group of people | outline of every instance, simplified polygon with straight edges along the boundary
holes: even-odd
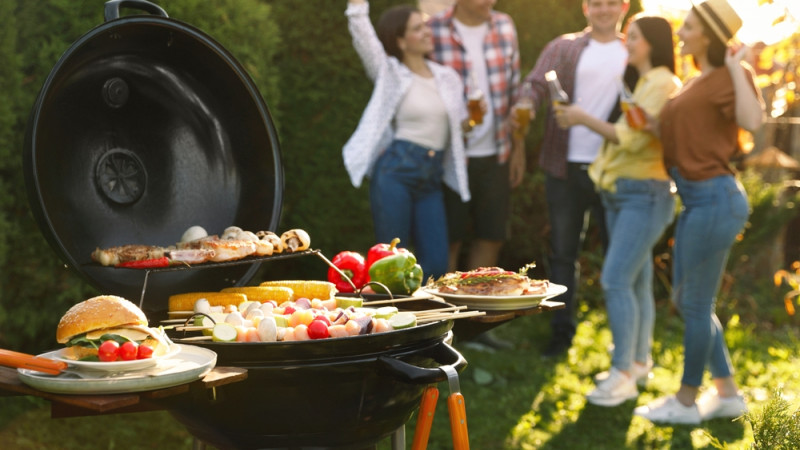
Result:
[[[685,321],[683,378],[677,393],[636,408],[633,413],[654,422],[696,424],[715,417],[736,417],[746,411],[746,404],[734,381],[731,361],[715,308],[716,296],[731,246],[748,218],[747,198],[729,162],[738,149],[738,128],[755,131],[763,120],[763,105],[751,70],[741,63],[748,48],[732,42],[742,20],[725,0],[696,0],[678,32],[681,54],[692,59],[697,74],[683,83],[676,76],[672,26],[662,17],[634,14],[621,34],[622,21],[629,9],[629,0],[583,0],[582,7],[589,26],[581,32],[562,35],[546,45],[531,72],[521,81],[518,43],[514,23],[508,15],[492,10],[496,0],[455,0],[455,5],[427,20],[413,5],[389,8],[373,29],[366,0],[348,0],[346,14],[355,47],[375,88],[355,132],[343,149],[345,166],[355,187],[368,177],[376,239],[385,243],[396,237],[412,245],[425,272],[435,277],[460,268],[458,259],[470,225],[475,236],[468,253],[466,268],[496,265],[507,231],[510,190],[521,182],[525,169],[524,137],[511,131],[525,127],[512,114],[520,101],[521,86],[530,86],[531,120],[542,107],[547,112],[539,164],[546,174],[545,189],[551,230],[549,264],[551,281],[569,288],[558,299],[566,308],[552,312],[551,339],[542,353],[550,357],[566,353],[575,335],[578,258],[591,216],[595,218],[605,251],[601,280],[614,344],[610,370],[598,375],[586,401],[601,406],[615,406],[638,397],[637,384],[648,380],[653,364],[652,343],[655,312],[652,249],[675,218],[676,193],[681,199],[673,246],[673,301]],[[482,120],[469,119],[466,100],[477,90],[483,92]],[[547,82],[554,72],[570,102],[553,99]],[[706,367],[710,369],[714,388],[699,392]]]

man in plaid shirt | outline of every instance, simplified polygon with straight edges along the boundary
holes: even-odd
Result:
[[[550,281],[567,286],[567,292],[553,300],[565,303],[566,308],[554,311],[551,317],[551,339],[544,351],[543,356],[560,356],[570,347],[576,328],[574,295],[577,287],[578,257],[588,225],[585,219],[589,211],[596,220],[604,248],[607,241],[602,203],[587,172],[588,166],[595,158],[603,141],[603,137],[580,125],[562,130],[557,124],[549,96],[545,73],[555,71],[561,84],[573,103],[579,104],[592,115],[612,121],[618,94],[618,81],[623,74],[628,55],[619,32],[622,20],[629,7],[629,0],[583,0],[582,5],[589,26],[581,32],[563,35],[553,40],[544,48],[531,72],[523,82],[532,85],[534,111],[538,111],[547,101],[547,115],[539,162],[546,175],[545,185],[551,229]]]
[[[465,91],[470,91],[470,81],[474,80],[481,91],[489,95],[484,97],[487,106],[482,123],[467,131],[467,153],[471,201],[464,203],[449,189],[445,189],[450,247],[450,270],[473,269],[479,267],[496,266],[500,250],[508,235],[508,223],[511,189],[520,183],[525,169],[524,148],[513,143],[510,113],[515,101],[520,77],[520,63],[516,27],[508,15],[492,10],[496,0],[455,0],[454,6],[436,15],[429,21],[434,37],[433,60],[453,68],[465,79]],[[461,268],[458,263],[462,242],[467,239],[467,227],[471,222],[474,239],[470,249],[467,267]]]

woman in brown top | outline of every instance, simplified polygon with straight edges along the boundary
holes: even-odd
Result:
[[[717,417],[737,417],[748,410],[732,376],[733,371],[722,327],[715,313],[716,295],[732,244],[747,220],[749,209],[745,192],[736,179],[729,161],[738,150],[737,138],[739,127],[753,131],[763,122],[763,104],[754,83],[754,75],[740,63],[748,49],[727,44],[741,25],[741,20],[725,0],[692,1],[694,5],[679,31],[682,55],[692,57],[700,73],[685,84],[683,88],[662,110],[660,128],[666,167],[677,185],[683,208],[676,225],[673,255],[673,300],[685,322],[684,345],[684,371],[679,392],[635,409],[633,413],[655,422],[694,424]],[[707,391],[696,400],[706,366],[709,368],[716,389]]]

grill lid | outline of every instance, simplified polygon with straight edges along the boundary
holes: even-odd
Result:
[[[106,3],[106,21],[79,38],[65,52],[48,75],[32,110],[25,137],[24,166],[29,202],[40,229],[59,257],[101,292],[139,299],[145,275],[142,271],[101,267],[90,262],[93,249],[129,244],[173,245],[191,225],[202,225],[211,235],[220,233],[233,224],[252,231],[278,229],[284,183],[278,137],[267,106],[244,68],[217,41],[190,25],[169,18],[162,8],[143,0],[116,0]],[[148,278],[143,309],[151,311],[166,310],[168,296],[175,293],[244,284],[256,273],[258,263],[188,271],[154,273]],[[120,6],[142,10],[151,14],[120,17]]]

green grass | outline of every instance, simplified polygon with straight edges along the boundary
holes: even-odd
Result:
[[[540,350],[547,336],[547,314],[519,318],[497,328],[496,336],[516,342],[516,349],[491,353],[456,343],[470,364],[461,375],[461,390],[465,398],[471,449],[620,449],[625,448],[670,449],[712,448],[715,440],[732,449],[749,448],[754,441],[750,422],[719,419],[697,426],[655,426],[643,419],[632,416],[633,407],[674,391],[678,388],[682,358],[682,321],[664,304],[660,304],[655,335],[654,376],[638,399],[613,408],[605,408],[586,404],[585,395],[592,387],[592,375],[608,368],[610,357],[606,349],[611,341],[603,309],[584,307],[574,346],[564,359],[548,360],[540,358]],[[4,449],[106,449],[191,448],[191,437],[166,413],[140,413],[88,418],[50,419],[48,404],[26,398],[0,398],[0,441]],[[798,399],[794,397],[800,390],[800,362],[796,355],[800,338],[796,328],[788,327],[772,330],[741,323],[736,315],[727,320],[726,335],[737,372],[735,376],[755,417],[771,401],[774,391],[781,389],[786,400],[796,408]],[[449,387],[443,382],[439,387],[440,395],[428,449],[435,450],[452,449],[446,402]],[[415,422],[413,417],[406,428],[407,448],[411,444]],[[379,444],[380,449],[390,449],[389,439]],[[488,373],[492,382],[486,383]]]

